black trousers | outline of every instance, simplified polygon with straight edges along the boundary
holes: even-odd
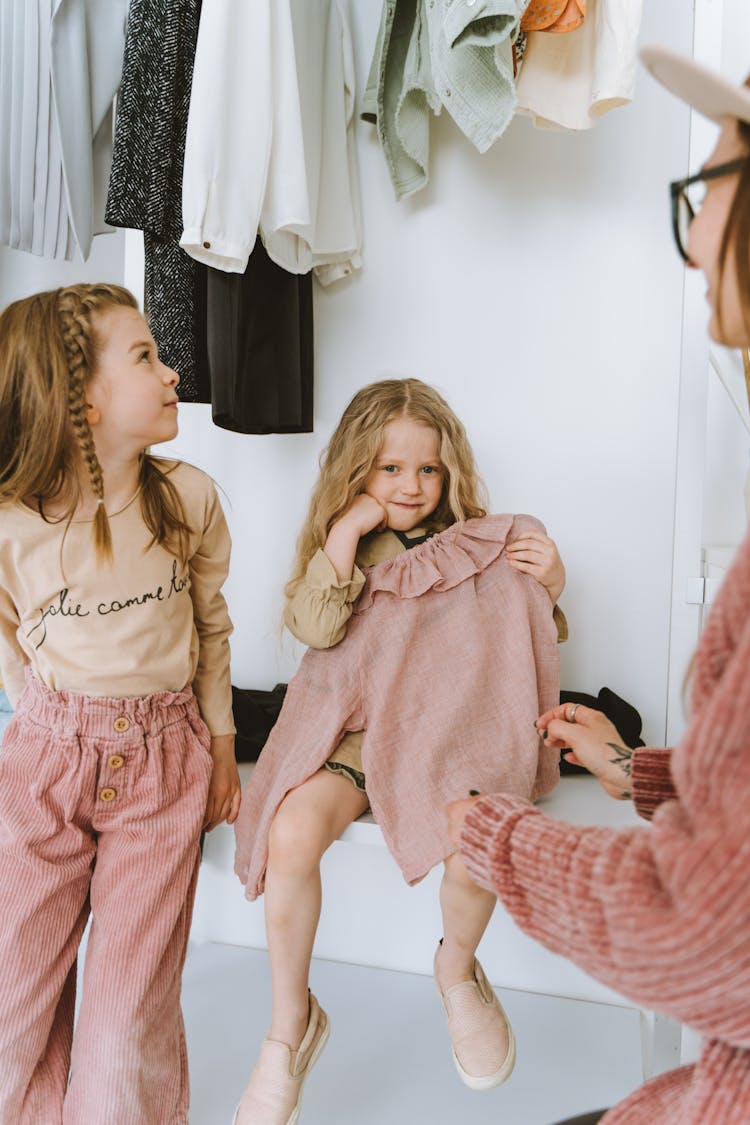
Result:
[[[217,426],[245,434],[300,433],[313,431],[313,315],[312,274],[293,275],[271,261],[258,237],[244,274],[229,274],[212,268],[205,273],[205,332],[213,421]]]

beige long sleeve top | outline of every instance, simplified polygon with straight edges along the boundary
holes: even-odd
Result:
[[[93,696],[132,697],[193,685],[202,716],[213,736],[233,732],[228,638],[232,627],[221,588],[228,572],[230,536],[213,483],[201,470],[180,463],[169,476],[180,494],[192,532],[186,565],[162,545],[148,546],[152,535],[142,518],[139,494],[110,518],[113,546],[113,562],[99,562],[94,553],[91,520],[74,520],[65,533],[65,523],[49,523],[22,504],[0,506],[0,675],[14,706],[23,690],[27,665],[48,688]]]
[[[294,636],[309,647],[323,649],[333,647],[343,639],[355,605],[365,584],[365,575],[362,569],[393,558],[408,549],[390,529],[382,532],[372,532],[361,539],[351,580],[340,582],[332,564],[323,550],[319,549],[309,563],[305,576],[284,608],[284,623]],[[559,642],[568,638],[568,625],[563,611],[556,605],[553,611]],[[426,529],[414,529],[411,534],[415,538],[423,537]]]

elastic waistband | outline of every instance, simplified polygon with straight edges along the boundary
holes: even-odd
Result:
[[[198,718],[200,713],[190,684],[180,691],[163,691],[140,697],[96,697],[68,691],[54,691],[43,685],[34,672],[26,667],[26,685],[18,704],[16,715],[24,714],[41,725],[91,737],[119,737],[135,727],[145,731],[154,731],[185,718]]]

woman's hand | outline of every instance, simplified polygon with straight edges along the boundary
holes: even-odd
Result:
[[[203,824],[203,829],[208,832],[225,820],[231,825],[238,817],[241,795],[241,788],[234,750],[234,735],[230,734],[212,737],[210,751],[213,761],[213,766]]]
[[[450,840],[459,847],[461,833],[465,819],[471,809],[476,802],[481,799],[481,795],[455,801],[449,803],[446,808]]]
[[[505,553],[509,563],[517,570],[531,575],[545,587],[553,604],[556,604],[565,585],[566,576],[565,569],[554,541],[542,532],[532,531],[506,545]]]
[[[568,762],[583,766],[596,776],[607,793],[617,799],[628,799],[631,795],[630,773],[633,750],[626,747],[618,731],[602,712],[578,704],[564,703],[539,716],[535,724],[547,747],[553,749],[568,749],[572,752],[562,755]]]

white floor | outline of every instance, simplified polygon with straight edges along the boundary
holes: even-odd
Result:
[[[431,977],[318,960],[313,963],[312,988],[331,1019],[331,1038],[305,1088],[301,1125],[516,1125],[549,1125],[574,1114],[612,1104],[641,1083],[639,1014],[632,1009],[507,990],[498,993],[513,1023],[518,1045],[517,1065],[508,1083],[495,1090],[478,1094],[463,1086],[454,1070],[440,1004]],[[183,982],[183,1000],[190,1058],[192,1098],[191,1125],[228,1125],[267,1025],[271,1004],[266,952],[215,943],[190,946]]]

